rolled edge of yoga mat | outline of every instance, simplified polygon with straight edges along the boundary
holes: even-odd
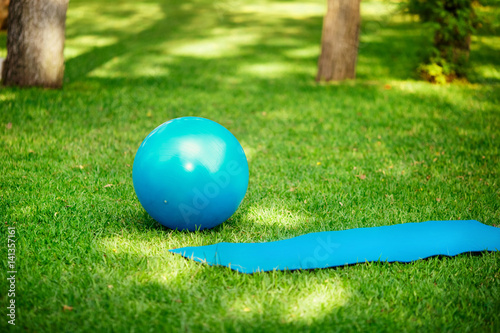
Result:
[[[409,223],[387,226],[312,233],[279,241],[259,243],[221,243],[204,246],[178,248],[169,251],[195,261],[212,265],[225,266],[242,273],[249,273],[278,270],[317,269],[374,261],[391,262],[410,262],[438,255],[451,256],[469,252],[500,251],[500,228],[489,226],[474,220],[455,220],[453,221],[430,221],[418,223]]]

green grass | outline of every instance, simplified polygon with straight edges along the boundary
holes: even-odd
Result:
[[[432,220],[475,219],[489,225],[500,225],[500,90],[499,27],[487,28],[473,40],[471,58],[476,69],[471,84],[435,86],[414,79],[420,51],[427,40],[419,23],[391,13],[395,8],[388,2],[364,1],[357,81],[333,85],[316,85],[314,80],[324,9],[324,1],[171,1],[108,1],[71,1],[67,21],[65,89],[59,91],[8,88],[0,89],[0,228],[5,236],[8,226],[17,226],[17,325],[9,329],[43,332],[234,331],[500,331],[500,253],[462,255],[452,258],[433,258],[408,264],[370,263],[325,270],[263,273],[243,275],[222,267],[208,267],[168,253],[167,249],[220,242],[256,242],[283,239],[311,232],[387,225]],[[143,138],[160,123],[179,116],[199,116],[212,119],[227,127],[241,142],[249,159],[250,183],[246,198],[233,218],[213,230],[191,233],[165,230],[145,213],[134,194],[131,175],[134,154]],[[6,236],[0,245],[1,331],[7,327]],[[499,7],[482,8],[485,16],[498,17]],[[5,55],[5,35],[1,35],[1,54]]]

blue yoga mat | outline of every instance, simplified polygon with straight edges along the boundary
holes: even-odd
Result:
[[[242,273],[250,273],[266,271],[326,268],[373,261],[392,262],[409,262],[438,255],[452,256],[467,252],[500,251],[500,228],[485,225],[477,221],[471,220],[459,221],[431,221],[419,223],[410,223],[388,226],[312,233],[285,240],[263,243],[220,243],[212,245],[195,247],[187,247],[169,250],[171,252],[202,263],[225,266]]]

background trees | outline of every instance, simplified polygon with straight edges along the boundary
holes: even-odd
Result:
[[[63,82],[64,64],[63,52],[65,37],[65,27],[66,13],[69,0],[11,0],[9,8],[7,47],[7,57],[3,65],[2,76],[3,85],[32,86],[38,86],[50,88],[60,88]]]
[[[7,42],[8,54],[1,74],[4,85],[37,86],[57,88],[62,86],[64,67],[63,51],[66,13],[69,0],[12,0],[10,6],[10,17],[8,25],[9,32]],[[424,62],[418,69],[419,74],[426,80],[437,83],[443,83],[467,76],[471,36],[480,23],[473,7],[480,2],[471,0],[407,0],[405,4],[407,11],[411,14],[418,15],[424,23],[428,23],[432,28],[432,42]],[[334,81],[355,78],[360,26],[360,0],[328,0],[328,9],[324,19],[321,43],[321,52],[318,62],[316,81]],[[0,25],[5,25],[6,7],[10,0],[0,0]]]
[[[406,6],[409,13],[418,15],[423,22],[429,24],[432,28],[433,40],[423,64],[418,69],[421,76],[426,80],[437,83],[443,83],[451,81],[457,77],[461,78],[466,77],[469,67],[469,57],[471,36],[479,25],[480,21],[475,12],[474,6],[479,1],[465,0],[436,0],[432,1],[410,0]]]

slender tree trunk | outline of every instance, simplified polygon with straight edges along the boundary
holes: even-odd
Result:
[[[469,59],[470,52],[471,34],[466,35],[463,39],[444,40],[442,34],[439,32],[437,32],[434,38],[434,44],[437,49],[440,50],[441,56],[442,58],[451,60],[453,63],[457,63],[460,61],[468,61]],[[451,51],[451,55],[446,53]]]
[[[322,35],[322,48],[318,63],[318,68],[317,81],[336,81],[355,78],[355,73],[358,50],[359,33],[360,25],[360,0],[328,0],[328,9],[324,19]]]
[[[4,85],[29,86],[38,86],[50,88],[59,88],[63,85],[64,63],[63,53],[65,37],[65,26],[66,14],[69,0],[11,0],[9,7],[9,15],[7,28],[8,32],[7,39],[7,57],[3,65],[2,80]]]

